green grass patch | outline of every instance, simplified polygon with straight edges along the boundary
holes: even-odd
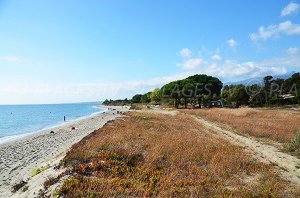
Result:
[[[299,130],[296,134],[296,135],[290,142],[287,146],[287,151],[292,152],[298,152],[300,149],[300,132]]]
[[[43,166],[40,168],[34,169],[32,172],[31,176],[33,177],[48,169],[50,166],[48,165],[44,167]]]

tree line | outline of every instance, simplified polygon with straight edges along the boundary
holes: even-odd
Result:
[[[102,103],[105,105],[117,105],[136,104],[140,103],[143,104],[164,105],[178,107],[182,106],[186,108],[190,105],[194,108],[208,107],[211,101],[221,100],[226,105],[233,105],[238,106],[242,105],[257,106],[274,106],[292,104],[299,104],[300,102],[300,82],[300,73],[296,73],[287,79],[275,79],[271,76],[264,76],[262,84],[253,84],[248,86],[240,84],[236,85],[227,85],[223,86],[223,83],[216,77],[200,74],[194,75],[181,80],[173,81],[159,88],[154,89],[153,91],[142,94],[136,94],[131,99],[117,100],[106,100]]]

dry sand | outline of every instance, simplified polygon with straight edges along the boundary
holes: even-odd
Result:
[[[66,151],[75,143],[79,141],[84,137],[95,130],[100,128],[108,121],[120,116],[116,111],[121,111],[123,112],[128,111],[128,107],[111,107],[112,109],[97,115],[60,126],[38,132],[27,137],[0,145],[0,197],[36,197],[39,191],[43,186],[44,181],[48,178],[60,174],[54,168],[65,155]],[[12,193],[12,186],[23,181],[29,182],[16,193]],[[39,168],[46,169],[40,173],[35,175],[34,172]],[[76,130],[71,130],[72,126],[76,127]],[[49,132],[54,131],[54,134]],[[24,193],[23,190],[27,190]]]

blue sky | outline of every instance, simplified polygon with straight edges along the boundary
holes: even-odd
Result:
[[[299,71],[300,65],[300,1],[270,0],[260,1],[256,0],[200,1],[188,1],[104,0],[72,1],[0,0],[0,104],[31,103],[50,103],[73,102],[102,100],[106,98],[117,98],[130,97],[135,93],[148,91],[165,83],[197,73],[204,73],[218,77],[224,81],[235,81],[257,76],[283,74],[292,71]]]

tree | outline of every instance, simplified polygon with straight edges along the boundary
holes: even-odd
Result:
[[[159,88],[157,88],[153,90],[150,95],[151,102],[156,103],[160,102],[161,98],[161,93]]]
[[[208,76],[204,74],[200,74],[202,75],[194,75],[187,78],[186,79],[185,83],[185,87],[187,87],[190,94],[190,90],[192,90],[192,98],[196,99],[198,102],[199,108],[201,108],[202,99],[205,97],[208,100],[214,99],[218,99],[220,98],[221,90],[223,86],[222,82],[217,78],[216,77]]]
[[[281,104],[280,94],[281,96],[283,92],[283,85],[285,80],[281,78],[277,78],[279,79],[272,80],[270,91],[270,98],[269,103],[273,104],[277,104],[277,105]]]
[[[236,101],[234,102],[238,105],[244,105],[248,104],[249,98],[249,96],[246,90],[246,87],[243,85],[238,85],[234,86],[232,97],[232,101]]]
[[[270,94],[271,90],[271,86],[272,82],[271,80],[274,78],[271,76],[265,76],[263,80],[264,80],[264,85],[265,95],[265,99],[266,105],[268,104],[271,93]]]
[[[226,103],[230,104],[234,103],[238,105],[244,105],[248,104],[249,98],[249,96],[244,85],[240,84],[238,85],[229,85],[231,86],[226,85],[223,90],[221,95],[223,99],[224,99]]]
[[[142,94],[141,96],[141,94],[137,94],[133,96],[131,100],[131,103],[140,103],[141,101]]]
[[[283,89],[285,93],[293,94],[297,103],[300,104],[300,72],[293,74],[290,78],[286,79],[283,84]]]
[[[182,96],[184,100],[184,105],[186,109],[187,107],[187,99],[190,98],[190,100],[193,96],[193,92],[194,86],[191,81],[190,79],[184,79],[179,82],[179,86],[181,90]]]
[[[142,95],[141,99],[141,103],[145,103],[146,104],[151,102],[151,100],[150,96],[152,92],[149,92],[147,93],[143,95]]]
[[[197,100],[200,108],[201,108],[202,99],[205,95],[208,100],[219,98],[223,84],[222,83],[218,78],[201,74],[202,75],[197,75],[191,76],[185,79],[172,82],[169,83],[162,87],[161,92],[162,96],[172,98],[176,101],[174,103],[176,108],[178,108],[180,103],[180,99],[183,98],[184,100],[185,107],[187,107],[187,101],[189,98],[191,102],[192,101]]]
[[[173,81],[163,86],[160,91],[161,92],[160,94],[162,98],[173,98],[174,100],[174,104],[175,108],[178,108],[179,106],[181,96],[182,97],[180,85],[180,81]]]
[[[110,102],[109,101],[107,98],[105,101],[104,100],[102,104],[106,105]]]
[[[225,85],[221,93],[221,98],[225,100],[223,101],[227,104],[231,104],[232,100],[231,102],[231,86],[233,85],[228,86],[230,85]]]
[[[248,89],[248,93],[250,97],[249,100],[250,105],[253,106],[263,106],[263,104],[265,100],[265,95],[263,91],[262,92],[263,88],[264,87],[259,86],[258,84],[254,84],[254,85],[247,86],[246,89],[247,91]]]

